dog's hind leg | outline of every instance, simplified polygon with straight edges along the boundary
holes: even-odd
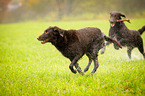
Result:
[[[108,46],[112,43],[108,41],[107,41],[104,46],[101,50],[101,52],[99,53],[104,54],[105,50],[106,50],[106,46]]]
[[[138,49],[143,56],[145,60],[145,55],[143,47],[143,43],[142,46],[139,46]]]
[[[106,50],[106,44],[101,50],[101,52],[99,53],[104,54],[105,48]]]
[[[88,56],[89,60],[88,64],[87,65],[84,70],[84,72],[88,71],[89,68],[92,62],[91,56],[89,54],[85,54]]]
[[[94,61],[94,68],[91,73],[91,74],[95,73],[98,67],[99,67],[98,58],[97,56],[93,61]]]
[[[133,47],[127,47],[127,51],[129,59],[131,59],[131,52],[133,49]]]

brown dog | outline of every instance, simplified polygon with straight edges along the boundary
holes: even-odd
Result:
[[[145,31],[145,26],[144,26],[140,29],[137,31],[133,30],[129,30],[126,26],[123,21],[127,21],[130,22],[129,19],[123,19],[120,17],[127,17],[122,13],[121,13],[114,11],[115,12],[111,12],[110,15],[110,23],[111,27],[110,25],[109,35],[110,37],[115,39],[123,46],[127,46],[128,49],[127,50],[128,55],[131,60],[131,52],[133,48],[137,47],[140,52],[143,56],[145,59],[145,55],[143,47],[143,41],[140,35]],[[101,53],[104,53],[105,49],[105,46],[101,51]],[[108,45],[112,42],[107,42],[106,45]]]
[[[121,46],[117,41],[111,38],[106,36],[102,33],[100,29],[91,27],[84,28],[79,30],[64,30],[55,26],[54,27],[50,27],[45,30],[44,33],[37,38],[43,44],[49,42],[50,42],[66,57],[70,59],[71,63],[69,66],[70,70],[74,73],[78,72],[77,71],[82,74],[84,74],[83,73],[77,62],[85,53],[87,55],[89,59],[89,63],[88,64],[84,70],[85,73],[89,68],[90,65],[93,59],[94,62],[94,68],[91,73],[95,73],[95,72],[99,66],[98,59],[98,51],[103,47],[105,43],[104,40],[110,41],[111,42],[115,44],[113,45],[118,46],[115,48],[120,48]],[[74,65],[77,70],[76,72],[73,67]]]

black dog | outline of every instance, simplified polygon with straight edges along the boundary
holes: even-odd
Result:
[[[111,38],[106,36],[102,33],[100,29],[91,27],[83,28],[85,29],[75,30],[64,30],[59,28],[55,26],[56,27],[50,27],[45,30],[44,33],[37,38],[39,41],[43,41],[41,43],[43,44],[47,42],[51,42],[64,56],[70,59],[71,63],[69,66],[70,70],[74,73],[78,72],[77,71],[82,74],[84,74],[83,73],[77,62],[85,53],[87,55],[89,59],[89,63],[88,64],[84,70],[85,73],[89,68],[90,65],[93,59],[94,63],[94,68],[91,73],[95,73],[99,65],[98,60],[98,52],[105,44],[104,39],[113,43],[115,44],[113,45],[118,46],[115,48],[121,48],[121,45],[115,40]],[[76,72],[73,67],[74,65],[77,70]]]
[[[145,26],[144,26],[140,29],[137,31],[133,30],[129,30],[126,26],[123,21],[127,21],[130,22],[129,19],[123,19],[120,17],[127,17],[123,14],[115,11],[113,12],[111,12],[110,15],[110,20],[109,20],[111,25],[110,28],[109,33],[109,37],[113,38],[119,42],[122,46],[127,46],[128,49],[127,50],[128,55],[131,60],[131,52],[133,49],[133,48],[137,47],[140,52],[143,56],[145,59],[145,55],[143,47],[143,41],[140,35],[145,31]],[[105,47],[101,50],[101,53],[104,53]],[[106,45],[108,45],[112,42],[107,42]]]

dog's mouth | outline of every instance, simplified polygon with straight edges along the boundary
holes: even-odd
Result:
[[[38,40],[41,41],[42,44],[44,44],[49,41],[49,39],[45,39],[45,40],[39,38],[41,37],[37,37]]]
[[[45,40],[40,42],[43,44],[44,44],[50,40],[48,39]]]
[[[111,22],[111,27],[114,27],[115,26],[115,22]]]

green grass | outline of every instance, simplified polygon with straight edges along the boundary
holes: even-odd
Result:
[[[0,96],[44,96],[95,96],[97,95],[102,96],[127,95],[125,96],[131,95],[145,96],[145,62],[142,56],[137,49],[134,49],[132,53],[132,58],[133,59],[129,60],[126,52],[126,48],[121,49],[119,50],[115,50],[112,45],[108,46],[106,51],[104,55],[99,55],[99,63],[100,65],[97,71],[93,76],[89,74],[93,68],[93,62],[88,72],[83,76],[79,74],[72,74],[68,67],[70,62],[67,58],[63,57],[59,51],[57,51],[55,47],[48,43],[43,45],[35,39],[41,34],[42,34],[44,29],[50,26],[54,26],[55,25],[65,29],[78,29],[86,27],[97,27],[101,29],[105,34],[108,34],[109,24],[108,20],[98,20],[96,21],[88,21],[54,22],[29,22],[9,24],[1,24],[0,27]],[[136,30],[140,28],[144,25],[145,19],[135,19],[131,20],[132,24],[126,23],[129,29],[134,29]],[[85,56],[78,61],[82,69],[84,69],[89,59]],[[142,37],[144,41],[145,46],[145,34],[143,34]]]

